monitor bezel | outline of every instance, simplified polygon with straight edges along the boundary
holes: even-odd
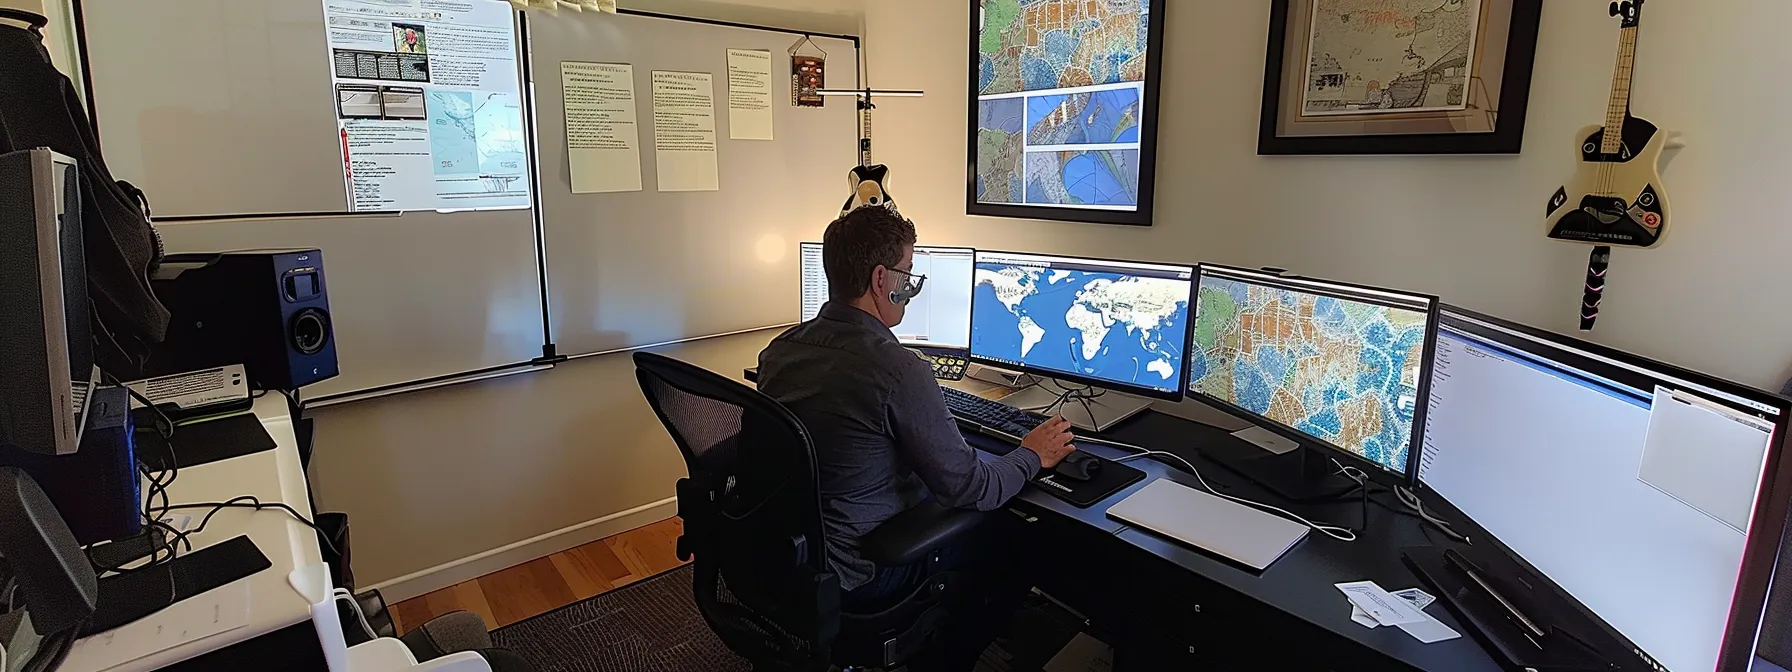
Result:
[[[1291,287],[1291,291],[1321,295],[1339,299],[1379,305],[1393,303],[1395,299],[1376,296],[1372,293],[1392,295],[1424,305],[1427,321],[1424,355],[1421,360],[1414,416],[1405,464],[1396,470],[1326,440],[1193,388],[1192,360],[1187,363],[1191,371],[1183,385],[1187,398],[1228,411],[1305,447],[1318,449],[1334,457],[1340,457],[1349,465],[1364,469],[1372,480],[1405,484],[1411,482],[1416,472],[1428,408],[1431,376],[1442,303],[1438,296],[1387,288],[1316,278],[1274,271],[1204,263],[1199,266],[1194,292],[1198,303],[1202,283],[1211,271],[1218,271],[1220,275],[1243,275],[1249,278],[1226,277],[1232,280],[1257,283],[1288,282],[1313,283],[1323,288]],[[1191,347],[1195,327],[1191,324]],[[1197,313],[1191,320],[1199,321],[1197,303]],[[1406,306],[1386,306],[1410,309]]]
[[[1150,227],[1154,221],[1159,136],[1159,123],[1166,26],[1165,15],[1167,0],[1139,0],[1148,5],[1152,19],[1147,27],[1147,52],[1141,127],[1139,191],[1138,207],[1133,210],[1084,209],[1066,206],[984,203],[977,200],[978,114],[979,80],[974,74],[968,78],[967,166],[965,199],[967,215]],[[972,1],[969,5],[968,73],[976,73],[980,67],[980,4]]]
[[[1098,263],[1147,264],[1191,269],[1188,303],[1189,314],[1182,344],[1184,360],[1178,368],[1178,390],[1169,392],[1131,383],[1120,383],[1069,372],[1062,372],[1042,367],[979,356],[975,351],[977,284],[973,272],[972,297],[972,332],[971,347],[967,348],[967,359],[975,364],[1050,378],[1141,397],[1170,401],[1181,401],[1183,397],[1181,390],[1188,385],[1188,349],[1193,337],[1195,316],[1195,296],[1199,271],[1199,266],[1169,262],[1113,259],[1092,257],[1077,257],[1046,253],[978,249],[975,264],[981,264],[984,253],[1002,255],[1023,255],[1073,261],[1084,261]]]
[[[1646,370],[1657,376],[1679,379],[1776,408],[1775,437],[1765,461],[1729,612],[1719,650],[1717,669],[1746,669],[1754,656],[1759,638],[1758,627],[1764,615],[1771,582],[1788,516],[1787,492],[1792,492],[1792,462],[1782,459],[1792,433],[1792,400],[1787,397],[1619,350],[1446,304],[1440,313],[1439,329],[1448,321],[1450,326],[1509,347],[1499,336],[1474,321],[1565,349],[1545,359],[1567,363],[1572,368],[1611,366],[1579,355],[1579,351]],[[1546,586],[1551,595],[1627,647],[1645,664],[1656,664],[1643,647],[1630,640],[1523,557],[1453,504],[1443,493],[1427,486],[1418,477],[1416,462],[1411,486],[1423,505],[1450,521],[1452,526],[1471,540],[1470,549],[1498,554],[1502,561],[1511,562]],[[1733,409],[1739,406],[1729,400],[1711,399]],[[1527,354],[1543,357],[1520,347]],[[1485,546],[1472,541],[1485,540]]]
[[[898,343],[906,347],[921,348],[942,351],[964,352],[969,350],[967,333],[967,346],[959,347],[930,342],[898,339]],[[917,255],[923,252],[941,252],[968,253],[972,256],[974,266],[977,249],[972,247],[956,246],[916,245],[912,247]],[[799,300],[799,323],[809,321],[802,318],[802,298],[803,272],[801,265],[802,254],[806,247],[824,248],[824,242],[804,241],[799,244],[798,268]],[[970,285],[973,290],[975,286],[974,269]],[[824,299],[823,306],[828,302]]]

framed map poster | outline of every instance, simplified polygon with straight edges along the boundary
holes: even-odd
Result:
[[[1272,9],[1259,154],[1477,154],[1518,153],[1521,147],[1543,0],[1276,0]]]
[[[973,0],[970,4],[970,72],[967,214],[1145,226],[1152,224],[1164,0]]]

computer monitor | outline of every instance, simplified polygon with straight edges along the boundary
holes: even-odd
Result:
[[[916,246],[913,273],[927,277],[923,291],[908,304],[904,320],[892,330],[902,345],[962,350],[969,346],[972,274],[975,250],[968,248]],[[828,299],[828,283],[820,243],[802,243],[800,252],[801,274],[801,321],[813,320]]]
[[[1627,668],[1681,672],[1748,669],[1786,514],[1787,475],[1781,467],[1792,400],[1583,342],[1449,307],[1438,337],[1417,481],[1421,497],[1481,549],[1553,584],[1543,588],[1603,624],[1627,655],[1641,656],[1641,665],[1616,660]]]
[[[1201,269],[1189,389],[1191,395],[1235,412],[1240,411],[1263,427],[1323,454],[1290,453],[1293,457],[1246,453],[1250,463],[1226,461],[1291,498],[1306,499],[1352,484],[1328,479],[1336,470],[1329,458],[1376,473],[1385,479],[1405,481],[1416,444],[1414,429],[1423,419],[1425,375],[1439,302],[1435,297],[1399,291],[1205,264]]]
[[[35,453],[66,455],[78,450],[86,399],[95,380],[80,202],[79,171],[75,160],[44,148],[0,154],[0,344],[5,344],[6,356],[0,358],[0,444]]]
[[[1192,266],[978,250],[976,257],[969,358],[974,362],[1139,396],[1178,400],[1185,380],[1194,271]]]

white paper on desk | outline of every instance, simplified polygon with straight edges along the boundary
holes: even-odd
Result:
[[[1423,612],[1416,609],[1410,603],[1387,592],[1372,581],[1335,584],[1351,603],[1361,609],[1383,625],[1396,625],[1424,621],[1427,617]]]
[[[1417,622],[1400,624],[1396,626],[1417,639],[1422,643],[1427,644],[1458,638],[1460,634],[1428,614],[1421,613],[1425,620]]]
[[[1420,589],[1416,588],[1403,589],[1405,590],[1394,591],[1390,594],[1405,600],[1421,611],[1434,602],[1436,598]],[[1382,625],[1366,612],[1352,603],[1352,621],[1369,628],[1375,628]]]
[[[1380,627],[1380,623],[1372,616],[1353,604],[1351,617],[1353,621],[1363,626],[1371,629]]]
[[[248,582],[240,581],[178,602],[147,617],[123,626],[78,640],[63,667],[78,670],[100,670],[107,669],[179,646],[247,626],[250,618],[250,587]]]

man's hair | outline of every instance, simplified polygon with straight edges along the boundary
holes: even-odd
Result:
[[[879,266],[894,269],[901,263],[905,247],[915,245],[917,238],[914,224],[888,208],[876,206],[864,206],[846,214],[829,225],[823,236],[823,263],[828,278],[830,299],[838,301],[849,301],[862,296],[870,289],[871,274]]]

